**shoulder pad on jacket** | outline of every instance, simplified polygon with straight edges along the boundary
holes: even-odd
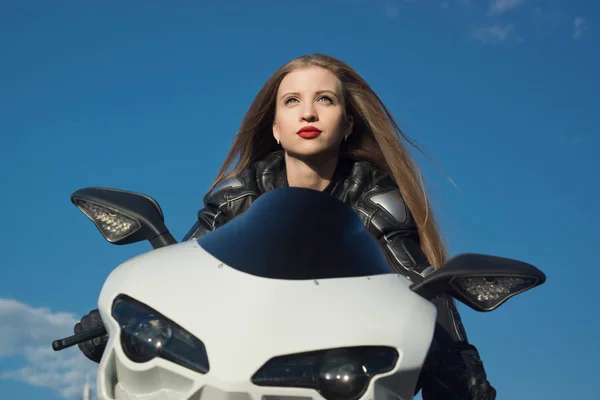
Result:
[[[376,191],[371,195],[367,197],[371,202],[378,206],[385,211],[399,223],[404,224],[409,220],[409,212],[400,192],[399,189],[393,189],[385,192],[379,193]]]
[[[239,178],[234,176],[226,179],[222,181],[212,188],[212,190],[206,195],[209,196],[213,195],[216,193],[222,190],[227,189],[233,189],[243,187],[243,183]]]

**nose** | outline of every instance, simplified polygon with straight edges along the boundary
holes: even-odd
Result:
[[[315,108],[313,103],[311,102],[306,102],[303,107],[302,112],[301,119],[304,121],[309,122],[313,122],[317,120],[318,120],[318,115]]]

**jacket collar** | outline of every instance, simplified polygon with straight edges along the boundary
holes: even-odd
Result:
[[[336,196],[341,192],[344,186],[344,182],[349,175],[354,165],[355,160],[348,158],[340,158],[333,175],[332,179],[327,187],[322,192]],[[275,188],[283,188],[290,187],[287,178],[285,160],[285,155],[283,150],[279,150],[270,154],[269,157],[279,158],[281,161],[278,172],[275,177]]]

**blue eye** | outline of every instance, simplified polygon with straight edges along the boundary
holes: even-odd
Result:
[[[334,103],[331,97],[324,95],[326,96],[321,96],[317,101],[325,100],[327,103],[332,104]],[[284,104],[289,104],[293,102],[297,102],[299,101],[298,99],[294,97],[290,97],[284,101]]]

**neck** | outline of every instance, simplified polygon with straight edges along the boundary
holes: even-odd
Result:
[[[328,186],[332,179],[338,162],[337,153],[334,157],[330,156],[320,159],[301,159],[290,155],[286,152],[285,157],[286,169],[288,185],[291,187],[296,187],[307,188],[322,191]]]

